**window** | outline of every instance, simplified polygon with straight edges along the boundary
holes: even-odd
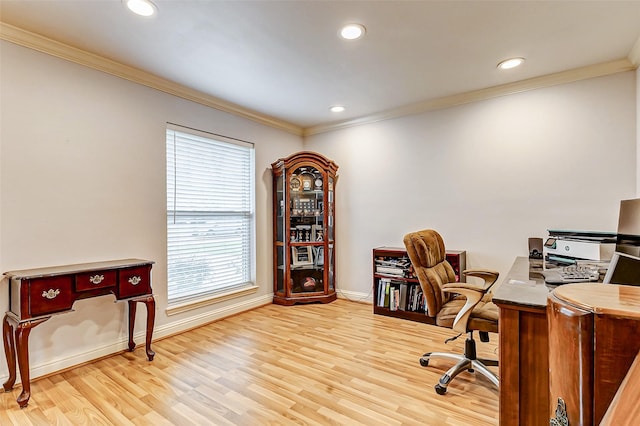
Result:
[[[188,130],[188,134],[178,127],[168,126],[166,135],[167,169],[168,304],[180,304],[203,299],[231,289],[250,285],[254,274],[254,150],[252,144],[215,135]]]

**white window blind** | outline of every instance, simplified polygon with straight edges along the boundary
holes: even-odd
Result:
[[[231,288],[250,284],[253,272],[254,218],[254,150],[252,144],[213,135],[180,131],[169,127],[166,134],[167,162],[167,227],[168,249],[168,300],[170,304],[198,298]]]

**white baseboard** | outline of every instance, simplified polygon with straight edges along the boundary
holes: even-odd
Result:
[[[154,328],[154,339],[158,339],[189,330],[226,317],[250,310],[271,303],[273,299],[273,293],[230,305],[217,309],[213,309],[203,314],[178,321],[170,322],[172,323]]]
[[[338,298],[362,303],[366,303],[373,304],[373,293],[364,293],[358,292],[348,291],[337,289],[336,292]]]
[[[156,340],[194,328],[198,327],[217,320],[271,303],[274,295],[269,294],[209,311],[203,314],[191,317],[154,328],[153,339]],[[126,350],[128,346],[128,337],[126,336],[117,341],[76,354],[36,364],[30,365],[30,376],[32,380],[47,375],[85,363],[99,358],[104,357]],[[134,340],[137,344],[137,347],[144,346],[146,331],[141,331],[134,334]],[[16,383],[20,383],[20,375],[18,370]],[[1,379],[3,383],[7,380],[8,375]]]

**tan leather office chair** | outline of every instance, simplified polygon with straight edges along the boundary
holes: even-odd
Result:
[[[420,359],[421,366],[427,366],[431,358],[443,358],[458,361],[440,379],[435,387],[436,393],[444,395],[451,380],[464,370],[479,372],[491,381],[494,385],[499,386],[498,377],[486,367],[488,366],[498,366],[498,360],[478,358],[476,354],[476,345],[472,331],[478,331],[482,342],[489,342],[488,332],[498,332],[498,307],[492,303],[490,289],[499,277],[497,272],[481,269],[462,271],[464,277],[471,276],[478,277],[484,280],[483,286],[455,281],[455,275],[452,267],[446,260],[445,246],[442,238],[435,230],[424,230],[407,234],[404,238],[404,243],[425,297],[427,315],[435,319],[436,325],[451,328],[461,334],[468,333],[465,345],[465,354],[430,352],[423,355]],[[459,335],[445,341],[448,342],[460,336]]]

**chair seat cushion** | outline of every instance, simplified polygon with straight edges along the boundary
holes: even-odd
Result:
[[[491,300],[490,295],[486,295],[474,308],[471,314],[467,327],[469,331],[474,330],[490,332],[498,332],[498,318],[499,312],[498,308]],[[458,296],[444,304],[442,308],[436,317],[436,324],[439,326],[452,328],[456,316],[466,302],[466,297]]]

